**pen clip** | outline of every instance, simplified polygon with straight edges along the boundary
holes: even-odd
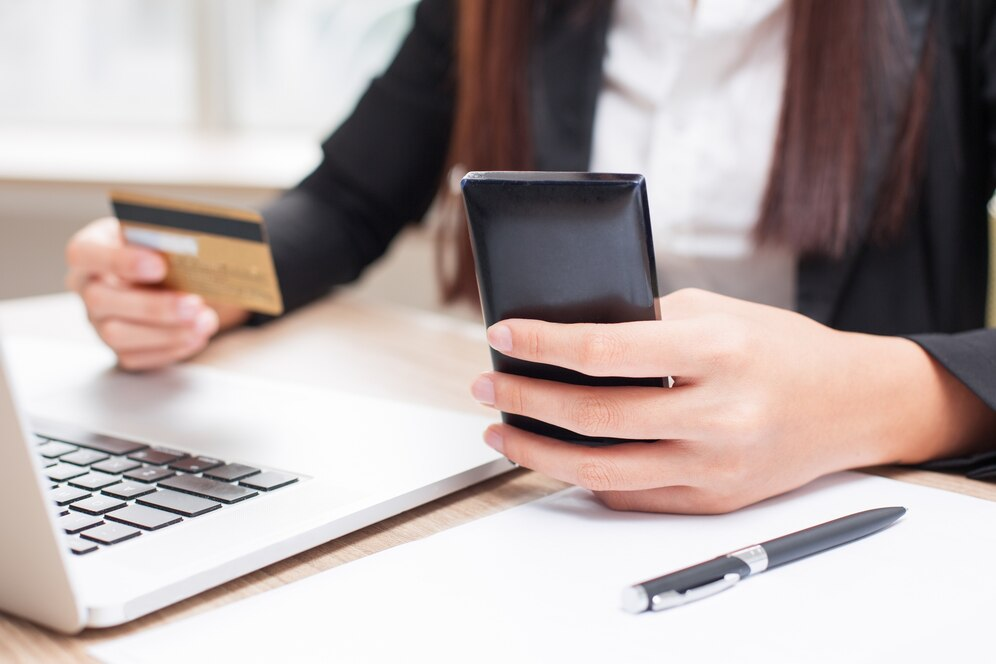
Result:
[[[671,608],[699,600],[709,596],[717,594],[734,586],[741,580],[741,575],[730,573],[718,580],[698,587],[688,589],[683,592],[669,591],[656,595],[650,599],[650,610],[657,611]]]

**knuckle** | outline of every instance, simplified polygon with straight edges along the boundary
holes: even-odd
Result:
[[[67,264],[72,267],[78,266],[81,261],[81,242],[78,237],[74,236],[67,245],[65,251],[65,260]]]
[[[749,359],[751,352],[751,332],[747,324],[739,317],[722,314],[714,316],[710,323],[709,327],[713,332],[710,339],[710,360],[712,364],[723,367],[727,369],[739,367]]]
[[[520,444],[520,440],[514,431],[509,431],[507,427],[504,436],[502,454],[510,461],[524,468],[532,469],[535,468],[533,456],[528,445]]]
[[[137,298],[139,313],[143,319],[156,322],[163,323],[171,322],[173,318],[172,314],[173,308],[170,298],[163,296],[157,296],[146,293],[139,293]]]
[[[92,282],[83,286],[80,291],[80,295],[88,311],[92,314],[103,309],[106,305],[106,294],[103,288],[96,283]]]
[[[522,331],[523,341],[529,357],[541,357],[543,346],[541,342],[539,331],[533,326],[528,326]]]
[[[575,400],[570,407],[570,411],[568,415],[570,422],[578,428],[577,433],[588,435],[595,435],[605,432],[611,432],[619,426],[621,418],[618,406],[615,402],[595,396],[585,396]]]
[[[524,414],[527,405],[523,387],[516,379],[510,380],[496,380],[497,400],[497,406],[502,409],[517,414]]]
[[[618,486],[621,476],[617,467],[611,462],[604,459],[590,458],[581,462],[576,469],[576,474],[578,485],[592,491],[609,491]]]
[[[111,271],[119,278],[126,282],[134,282],[136,261],[132,252],[120,247],[115,247],[110,250],[110,261]]]
[[[98,325],[98,331],[101,337],[107,344],[113,348],[121,347],[126,341],[128,336],[123,324],[117,321],[109,321]]]
[[[80,288],[78,277],[74,271],[70,270],[65,275],[63,283],[66,290],[69,291],[79,292]]]
[[[64,258],[69,267],[86,271],[91,271],[94,267],[94,252],[103,246],[102,235],[98,231],[97,221],[85,226],[74,234],[66,245],[64,252]]]
[[[709,464],[709,474],[704,480],[704,486],[708,487],[713,494],[734,497],[738,496],[746,488],[763,480],[758,475],[758,469],[755,459],[755,452],[751,445],[737,442],[722,446],[720,457]]]
[[[751,399],[742,399],[733,406],[729,415],[731,427],[735,433],[736,438],[743,440],[752,438],[764,428],[764,409],[761,404]]]
[[[118,355],[118,367],[124,371],[133,372],[141,370],[142,366],[139,360],[129,355]]]
[[[601,329],[587,332],[582,335],[578,354],[581,365],[586,368],[597,369],[615,366],[621,358],[624,349],[621,341],[618,336],[605,330]]]

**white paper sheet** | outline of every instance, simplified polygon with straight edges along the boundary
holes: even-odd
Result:
[[[992,656],[996,593],[996,503],[876,477],[847,473],[825,478],[801,490],[733,514],[708,518],[618,513],[603,508],[588,493],[576,489],[353,562],[253,598],[167,626],[95,646],[90,652],[109,664],[217,661],[281,663],[295,661],[378,662],[789,662],[978,661]],[[888,505],[905,505],[910,513],[893,527],[864,539],[748,579],[722,594],[666,612],[631,615],[619,609],[619,594],[625,586],[707,558],[856,511]]]

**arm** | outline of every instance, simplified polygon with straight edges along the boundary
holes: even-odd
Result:
[[[324,144],[325,160],[304,182],[264,211],[273,245],[275,262],[287,311],[321,296],[333,285],[352,280],[382,252],[404,223],[422,217],[432,198],[447,149],[452,100],[450,77],[452,17],[449,0],[425,0],[418,8],[415,25],[388,71],[373,82],[349,120]],[[156,253],[122,245],[117,219],[100,219],[76,234],[67,247],[69,270],[67,285],[80,294],[98,334],[115,351],[123,368],[134,370],[156,369],[189,358],[203,350],[217,332],[249,322],[267,319],[235,308],[208,305],[198,296],[165,291],[157,286],[165,276],[166,264]]]
[[[963,383],[991,408],[996,409],[996,329],[972,331],[949,335],[936,334],[918,335],[910,338],[923,348],[944,368]],[[986,120],[984,135],[988,146],[988,172],[984,175],[987,193],[996,189],[996,7],[992,3],[975,1],[972,6],[966,31],[973,35],[973,51],[972,60],[978,71],[977,82]],[[996,242],[991,236],[990,243]],[[991,272],[996,266],[990,266]]]
[[[662,300],[663,321],[614,325],[561,325],[523,320],[503,321],[488,331],[494,349],[520,359],[551,363],[594,375],[677,377],[676,388],[586,388],[493,373],[484,374],[471,388],[477,399],[498,409],[541,419],[584,434],[658,441],[589,449],[537,436],[501,424],[488,429],[484,440],[517,463],[591,489],[612,508],[693,513],[729,511],[794,488],[828,472],[886,463],[914,463],[996,449],[996,329],[914,336],[910,339],[840,332],[793,313],[697,291],[683,291]],[[988,142],[987,189],[996,187],[996,7],[990,2],[965,1],[967,29],[974,37],[972,65],[986,119],[980,138]]]
[[[264,210],[286,310],[293,310],[325,294],[333,286],[354,280],[366,266],[382,255],[390,241],[407,222],[420,219],[428,209],[441,176],[448,145],[453,103],[453,20],[450,0],[424,0],[417,9],[414,26],[386,73],[374,80],[350,117],[323,145],[323,162],[302,183]]]
[[[677,377],[674,389],[647,387],[583,387],[496,373],[484,374],[471,389],[477,399],[502,411],[526,415],[584,434],[658,441],[591,448],[540,437],[503,424],[488,429],[484,440],[516,463],[593,490],[611,508],[650,511],[709,513],[730,511],[795,488],[832,471],[889,463],[918,463],[932,458],[969,453],[992,445],[996,414],[962,383],[908,339],[836,331],[796,313],[689,289],[662,299],[663,320],[611,325],[562,325],[530,320],[506,320],[489,329],[489,342],[498,351],[520,359],[558,365],[595,376]]]

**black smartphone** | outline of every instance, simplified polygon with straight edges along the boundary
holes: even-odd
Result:
[[[469,172],[462,183],[484,317],[488,326],[507,318],[526,318],[562,323],[613,323],[659,319],[658,290],[645,181],[642,175],[587,173],[532,172]],[[564,368],[512,359],[492,349],[492,360],[495,371],[581,385],[602,386],[664,386],[663,378],[592,377]],[[585,445],[605,445],[632,441],[615,438],[594,438],[524,416],[502,413],[503,421],[531,432]]]

